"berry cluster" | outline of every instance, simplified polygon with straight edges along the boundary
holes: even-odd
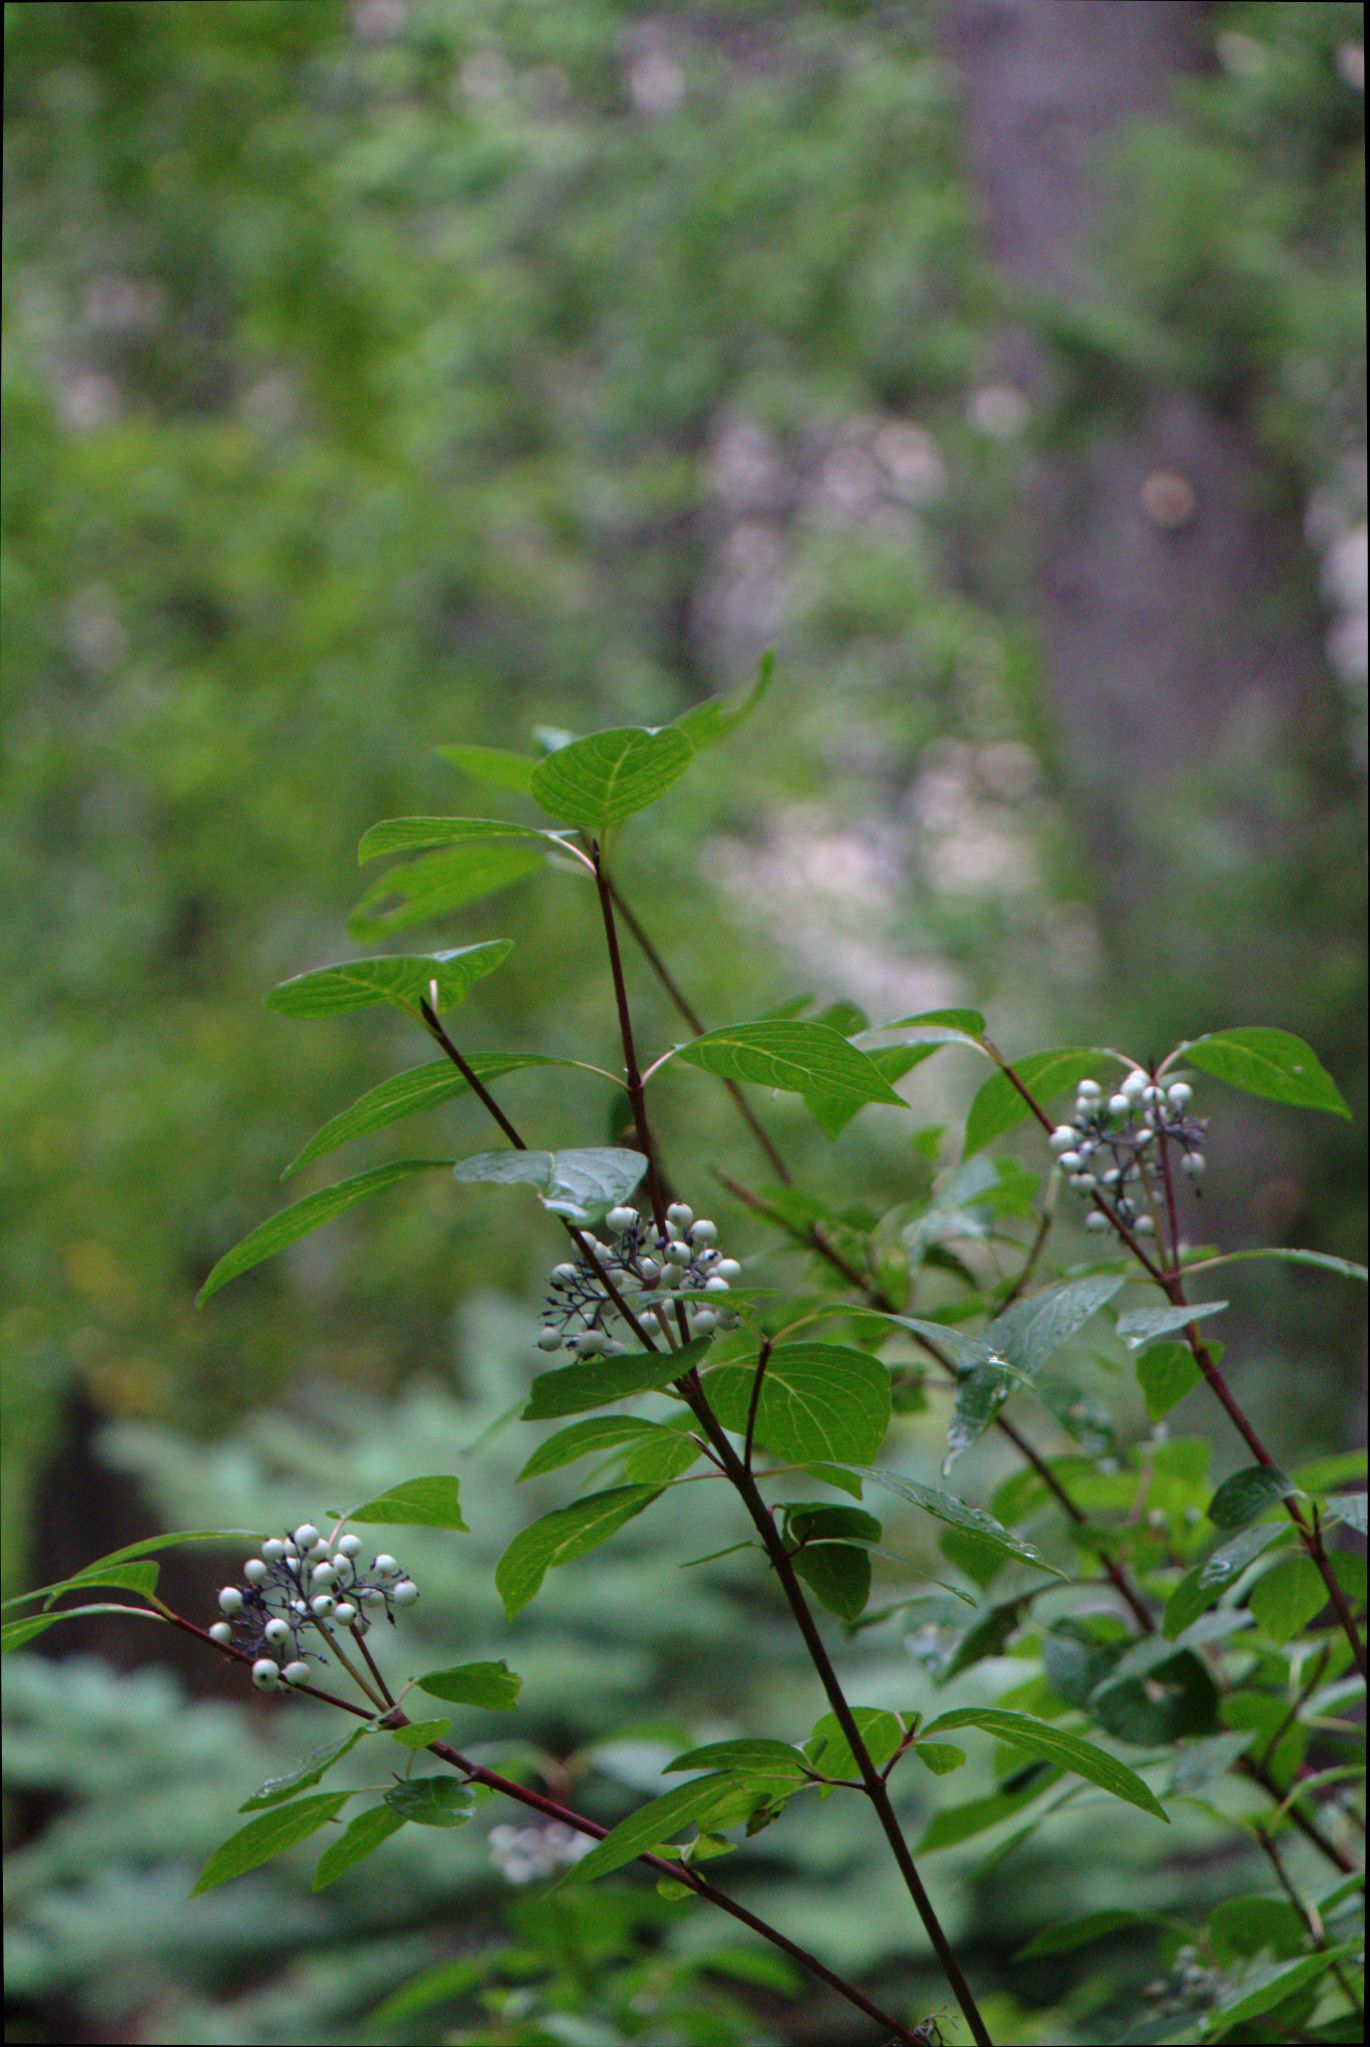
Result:
[[[338,1523],[327,1538],[310,1522],[279,1538],[270,1538],[242,1568],[242,1583],[223,1587],[217,1596],[222,1619],[209,1628],[210,1639],[253,1656],[253,1684],[266,1691],[306,1684],[311,1676],[310,1662],[324,1662],[325,1656],[304,1646],[309,1628],[327,1643],[335,1627],[362,1636],[382,1611],[393,1625],[396,1609],[414,1604],[419,1588],[391,1555],[380,1553],[365,1567],[359,1561],[364,1545],[358,1536],[342,1533]]]
[[[577,1832],[562,1822],[552,1822],[544,1826],[516,1827],[503,1823],[491,1829],[488,1840],[492,1862],[509,1883],[519,1885],[550,1877],[579,1860],[595,1846],[594,1838]]]
[[[679,1313],[685,1313],[692,1335],[703,1336],[738,1326],[739,1317],[722,1301],[741,1274],[741,1264],[716,1250],[717,1230],[712,1220],[695,1218],[689,1206],[677,1202],[668,1208],[663,1232],[631,1206],[610,1209],[603,1224],[612,1241],[588,1240],[594,1256],[555,1266],[538,1344],[545,1352],[566,1349],[581,1357],[621,1354],[627,1346],[608,1333],[617,1311],[605,1285],[605,1274],[639,1319],[679,1329]],[[719,1297],[717,1302],[680,1299],[681,1293]]]
[[[1194,1093],[1188,1082],[1176,1081],[1164,1087],[1143,1069],[1133,1069],[1111,1097],[1093,1079],[1080,1082],[1073,1121],[1055,1128],[1049,1143],[1072,1186],[1084,1200],[1102,1199],[1110,1204],[1116,1216],[1138,1236],[1155,1235],[1154,1195],[1164,1178],[1163,1149],[1168,1142],[1178,1150],[1180,1169],[1196,1186],[1206,1169],[1202,1146],[1207,1123],[1188,1114]],[[1108,1229],[1110,1217],[1097,1206],[1084,1218],[1087,1229]]]

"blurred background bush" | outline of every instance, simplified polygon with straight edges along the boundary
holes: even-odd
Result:
[[[278,1170],[326,1115],[425,1050],[393,1017],[304,1031],[262,1009],[267,985],[348,950],[357,837],[377,816],[493,807],[433,751],[456,739],[524,747],[531,729],[664,721],[778,653],[778,681],[757,719],[633,832],[627,886],[710,1022],[743,1018],[802,990],[883,1016],[973,1001],[1009,1052],[1100,1038],[1145,1054],[1220,1023],[1276,1023],[1307,1034],[1359,1109],[1365,665],[1361,10],[1338,0],[718,4],[511,0],[23,0],[7,7],[4,548],[6,860],[5,1580],[13,1592],[165,1521],[276,1520],[464,1451],[525,1380],[528,1320],[554,1246],[521,1205],[424,1186],[334,1227],[195,1313],[194,1291],[218,1253],[275,1204]],[[184,1909],[193,1865],[302,1724],[226,1698],[218,1670],[147,1667],[147,1644],[101,1630],[13,1666],[10,1817],[19,2039],[283,2042],[364,2038],[361,2015],[408,1971],[498,1924],[501,1881],[465,1840],[322,1902],[280,1869]],[[782,1629],[740,1701],[735,1651],[774,1615],[734,1563],[688,1581],[645,1527],[519,1622],[531,1735],[561,1752],[632,1722],[760,1721],[808,1698]],[[584,901],[553,876],[413,931],[421,945],[509,935],[517,952],[471,1004],[466,1042],[614,1060],[611,1020]],[[1225,1102],[1212,1146],[1214,1235],[1358,1254],[1364,1221],[1354,1137],[1314,1119]],[[1344,1443],[1359,1377],[1348,1303],[1284,1268],[1233,1279],[1243,1398],[1299,1454]],[[903,1914],[828,1806],[820,1829],[765,1836],[749,1895],[862,1970],[902,1949]],[[971,1974],[989,1982],[1029,1929],[1032,1882],[1098,1903],[1082,1830],[963,1896]],[[445,1564],[444,1609],[492,1654],[509,1644],[477,1572],[529,1510],[505,1485],[522,1453],[501,1438],[463,1462],[476,1548]],[[782,1103],[774,1125],[820,1188],[884,1205],[915,1190],[906,1132],[870,1115],[833,1146]],[[605,1134],[595,1083],[528,1072],[507,1087],[549,1143]],[[739,1146],[725,1103],[685,1081],[661,1096],[667,1148],[726,1163]],[[945,1058],[911,1077],[918,1124],[955,1123],[976,1077]],[[1068,2004],[999,2016],[1012,2038],[1098,2037]],[[861,1637],[862,1676],[905,1688],[899,1643]],[[1182,1878],[1141,1848],[1127,1883],[1172,1901]],[[643,1037],[669,1044],[679,1025],[643,981]],[[478,1109],[456,1106],[442,1139],[483,1144]],[[187,1602],[214,1582],[203,1560],[170,1567]],[[403,1131],[371,1140],[368,1163],[413,1148]],[[811,2040],[849,2037],[816,2006]],[[370,917],[363,950],[405,927]]]

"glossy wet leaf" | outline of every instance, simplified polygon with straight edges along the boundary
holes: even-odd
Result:
[[[1208,1517],[1218,1528],[1237,1529],[1259,1518],[1278,1502],[1295,1494],[1298,1489],[1283,1471],[1264,1465],[1254,1465],[1237,1472],[1221,1484],[1209,1502]]]
[[[599,1219],[608,1209],[621,1203],[635,1190],[646,1169],[646,1158],[626,1148],[590,1147],[557,1152],[508,1150],[479,1153],[461,1161],[454,1168],[455,1179],[464,1184],[532,1185],[546,1208],[579,1226]]]
[[[863,1477],[906,1500],[954,1529],[976,1537],[991,1551],[1008,1559],[1017,1560],[1057,1578],[1065,1575],[1045,1561],[1033,1545],[1005,1528],[986,1512],[972,1507],[956,1496],[883,1467],[867,1467],[862,1473]]]
[[[359,865],[382,855],[487,841],[523,840],[554,848],[560,846],[563,835],[540,828],[499,820],[422,816],[386,820],[368,829],[358,847]]]
[[[246,1800],[238,1810],[246,1812],[269,1808],[286,1802],[320,1781],[327,1772],[359,1743],[371,1729],[365,1725],[350,1730],[339,1739],[313,1752],[293,1771],[265,1782],[259,1791]]]
[[[439,746],[435,750],[439,757],[469,776],[488,785],[522,793],[528,792],[538,762],[536,757],[506,749],[483,746],[454,744]]]
[[[906,1104],[872,1060],[827,1025],[801,1020],[762,1020],[714,1029],[677,1049],[675,1056],[704,1071],[729,1079],[861,1106],[871,1101],[904,1108]]]

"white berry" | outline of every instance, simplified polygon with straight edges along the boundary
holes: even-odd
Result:
[[[386,1577],[399,1575],[400,1567],[396,1559],[388,1553],[381,1553],[375,1558],[374,1569],[378,1576]]]
[[[286,1553],[286,1545],[281,1539],[271,1538],[262,1544],[262,1555],[264,1559],[273,1562],[281,1561]]]
[[[357,1608],[349,1602],[341,1602],[335,1608],[333,1617],[340,1626],[346,1627],[351,1626],[357,1617]]]
[[[630,1206],[618,1206],[609,1210],[605,1218],[606,1226],[616,1234],[622,1234],[632,1227],[638,1220],[638,1212]]]
[[[269,1658],[261,1658],[254,1662],[252,1670],[252,1681],[259,1689],[268,1691],[276,1688],[280,1674],[277,1662]]]
[[[736,1259],[725,1259],[720,1261],[716,1269],[716,1275],[731,1284],[737,1281],[741,1276],[742,1269],[740,1264]]]
[[[291,1627],[282,1617],[269,1620],[263,1630],[264,1638],[276,1646],[282,1646],[293,1637]]]
[[[228,1586],[221,1589],[218,1595],[218,1604],[222,1613],[228,1616],[233,1616],[242,1612],[244,1605],[243,1593],[236,1586]]]
[[[690,1231],[691,1241],[697,1246],[707,1247],[716,1243],[718,1234],[716,1226],[711,1220],[702,1219],[694,1223]]]
[[[1134,1225],[1134,1232],[1139,1236],[1149,1236],[1155,1234],[1155,1223],[1151,1216],[1143,1215],[1138,1217]]]
[[[1167,1092],[1170,1105],[1179,1112],[1185,1109],[1193,1099],[1193,1089],[1187,1082],[1176,1082],[1171,1085]]]
[[[364,1546],[362,1540],[355,1535],[349,1534],[342,1537],[337,1544],[338,1554],[350,1560],[356,1558],[361,1552]]]
[[[393,1603],[402,1607],[412,1605],[419,1598],[419,1590],[414,1581],[406,1578],[400,1580],[394,1587],[391,1594]]]
[[[296,1686],[305,1684],[311,1675],[309,1663],[301,1659],[286,1663],[280,1675],[288,1685]]]
[[[689,1229],[695,1219],[692,1209],[683,1203],[673,1203],[667,1209],[667,1220],[683,1230]]]
[[[1058,1154],[1073,1148],[1077,1141],[1078,1133],[1073,1125],[1059,1125],[1052,1133],[1049,1142],[1051,1150]]]
[[[210,1638],[217,1643],[226,1645],[232,1642],[232,1628],[230,1622],[222,1621],[213,1624],[208,1631]]]
[[[1194,1152],[1185,1155],[1182,1161],[1182,1167],[1184,1171],[1190,1178],[1195,1179],[1202,1177],[1206,1163],[1204,1156],[1200,1153]]]
[[[1078,1096],[1081,1101],[1092,1103],[1097,1101],[1103,1093],[1100,1084],[1092,1079],[1085,1079],[1080,1082],[1078,1088]]]
[[[261,1558],[254,1558],[246,1561],[241,1572],[245,1582],[257,1586],[264,1584],[269,1576],[267,1564]]]
[[[1091,1211],[1085,1218],[1085,1227],[1092,1231],[1101,1231],[1108,1227],[1108,1219],[1103,1213],[1096,1209]]]
[[[1110,1097],[1108,1105],[1110,1111],[1114,1116],[1125,1117],[1130,1114],[1132,1107],[1132,1099],[1127,1093],[1119,1092]]]
[[[327,1593],[322,1593],[312,1599],[310,1603],[311,1611],[317,1619],[326,1619],[334,1613],[336,1603],[332,1595]]]
[[[693,1327],[696,1334],[703,1335],[712,1333],[718,1325],[719,1317],[710,1309],[701,1309],[694,1317]]]
[[[561,1331],[550,1325],[546,1325],[541,1330],[537,1339],[537,1347],[545,1352],[554,1351],[561,1347],[562,1339]]]
[[[305,1523],[294,1530],[294,1541],[301,1551],[309,1550],[319,1539],[319,1529],[312,1524]]]

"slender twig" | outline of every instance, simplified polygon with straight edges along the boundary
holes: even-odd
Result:
[[[1302,1899],[1289,1877],[1273,1834],[1262,1829],[1258,1831],[1259,1844],[1269,1860],[1277,1880],[1293,1908],[1305,1926],[1313,1947],[1321,1952],[1327,1952],[1329,1945],[1322,1919],[1315,1906]],[[1340,1962],[1335,1960],[1330,1966],[1330,1971],[1354,2012],[1363,2018],[1363,2008]]]
[[[752,1470],[755,1428],[761,1391],[773,1346],[770,1338],[762,1341],[750,1397],[744,1440],[743,1463],[749,1474]]]
[[[614,913],[613,901],[599,845],[592,841],[590,851],[600,904],[616,1004],[628,1093],[638,1140],[647,1162],[647,1182],[657,1230],[665,1233],[666,1217],[658,1158],[648,1122],[643,1081],[636,1050],[629,1003]]]

